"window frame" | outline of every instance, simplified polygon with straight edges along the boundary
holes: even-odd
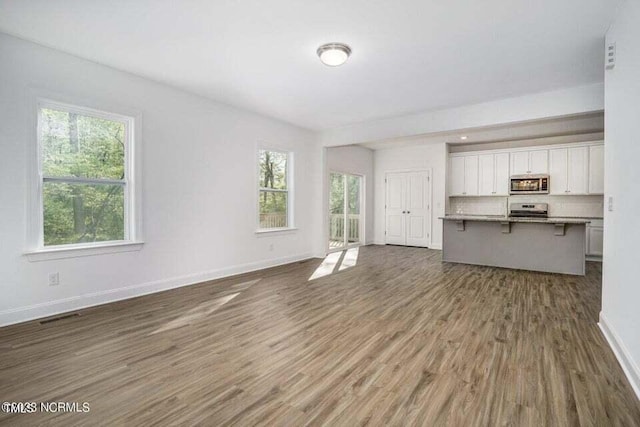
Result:
[[[256,152],[256,176],[255,181],[257,189],[256,196],[256,234],[290,231],[296,229],[294,219],[294,154],[292,151],[279,148],[271,148],[267,146],[258,146]],[[261,227],[260,218],[260,197],[263,191],[278,193],[287,193],[287,227],[279,227],[265,228]],[[260,180],[261,174],[261,157],[260,155],[262,151],[274,152],[286,155],[286,168],[285,172],[286,180],[286,190],[262,187]]]
[[[26,256],[33,261],[136,250],[140,249],[143,242],[140,240],[139,193],[136,181],[140,174],[136,165],[136,153],[139,136],[139,115],[118,113],[84,106],[74,103],[58,101],[50,98],[35,97],[34,118],[35,141],[34,154],[31,158],[31,167],[32,195],[29,208],[31,215]],[[122,180],[110,179],[70,177],[47,177],[44,173],[43,144],[41,136],[42,109],[51,109],[123,123],[125,127],[124,142],[124,176]],[[44,246],[44,183],[51,182],[86,184],[115,184],[123,186],[124,200],[124,239],[95,242],[74,243]]]

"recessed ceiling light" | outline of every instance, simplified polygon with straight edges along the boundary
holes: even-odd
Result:
[[[467,140],[468,137],[466,136],[461,136],[460,139],[463,140]]]
[[[320,58],[321,62],[328,66],[332,66],[333,67],[341,65],[345,63],[349,57],[351,53],[351,48],[345,44],[341,43],[329,43],[321,46],[317,49],[317,54]]]

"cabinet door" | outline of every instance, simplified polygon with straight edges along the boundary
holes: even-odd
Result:
[[[494,160],[495,156],[492,154],[478,155],[479,171],[478,195],[491,195],[495,194],[495,164]]]
[[[576,147],[568,149],[568,171],[567,186],[568,194],[587,194],[588,182],[588,155],[589,151],[588,147]]]
[[[601,145],[589,147],[589,177],[588,192],[591,194],[604,194],[604,146]]]
[[[509,188],[510,184],[509,179],[509,153],[501,153],[494,156],[495,182],[494,190],[496,195],[501,195],[505,196],[509,195]]]
[[[549,150],[536,150],[529,153],[529,173],[538,174],[544,174],[548,173],[549,169],[548,160],[548,155]]]
[[[603,252],[603,227],[593,227],[587,226],[587,255],[595,255],[602,256]]]
[[[510,170],[511,175],[516,175],[525,174],[529,173],[529,152],[514,152],[510,154],[511,172]]]
[[[477,154],[472,156],[465,156],[464,173],[464,182],[465,190],[462,194],[469,195],[478,195],[478,158]]]
[[[459,156],[450,157],[450,168],[449,172],[450,190],[450,195],[463,195],[465,191],[464,187],[465,171],[465,157]]]
[[[566,194],[568,189],[567,186],[567,178],[568,174],[567,167],[567,149],[563,148],[559,149],[555,149],[549,150],[550,168],[549,166],[550,182],[550,194]]]

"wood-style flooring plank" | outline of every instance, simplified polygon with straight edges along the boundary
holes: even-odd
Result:
[[[0,425],[332,425],[609,426],[640,426],[640,405],[597,325],[601,288],[601,264],[588,263],[586,276],[582,277],[443,263],[439,251],[389,246],[360,247],[356,265],[310,281],[321,260],[316,259],[204,283],[78,311],[79,316],[43,324],[37,321],[0,329],[0,396],[3,401],[90,402],[90,413],[0,414]]]

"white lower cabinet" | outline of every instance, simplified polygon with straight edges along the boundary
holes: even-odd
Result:
[[[592,220],[592,223],[587,224],[586,231],[586,255],[591,256],[603,256],[603,220]]]

